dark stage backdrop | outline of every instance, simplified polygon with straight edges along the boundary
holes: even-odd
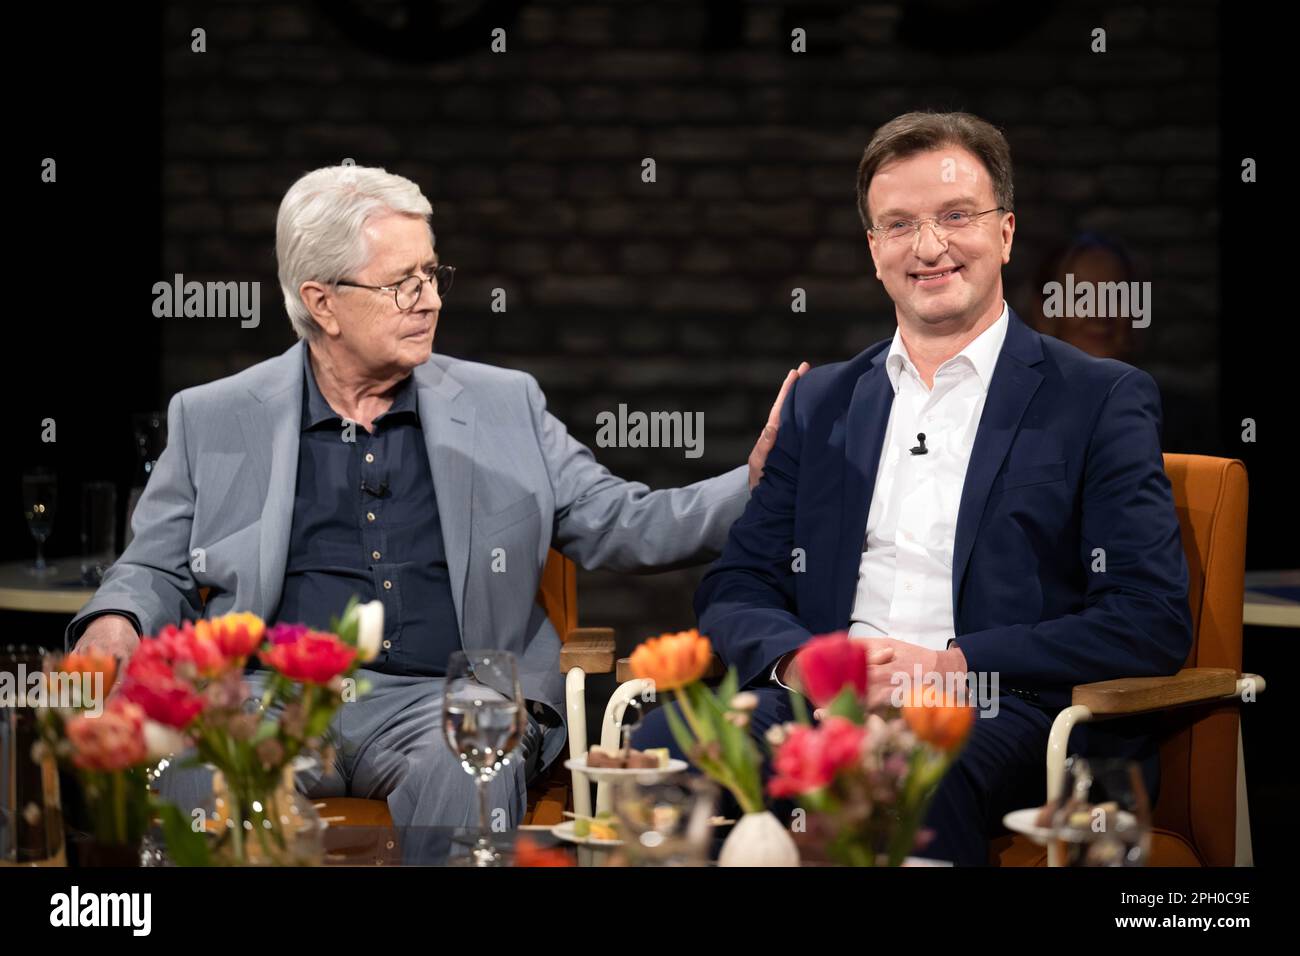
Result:
[[[704,454],[691,461],[678,449],[595,449],[613,472],[658,487],[690,482],[744,462],[787,368],[844,359],[893,332],[893,311],[874,273],[854,203],[855,164],[875,127],[913,108],[969,109],[1006,130],[1016,163],[1017,237],[1006,279],[1008,301],[1024,315],[1033,310],[1035,279],[1052,247],[1084,230],[1100,231],[1127,247],[1138,279],[1153,283],[1152,325],[1135,333],[1135,362],[1153,373],[1167,396],[1171,449],[1219,452],[1216,414],[1219,280],[1216,253],[1219,58],[1212,5],[1179,3],[1115,10],[1109,4],[530,3],[169,6],[164,29],[162,275],[262,282],[263,323],[245,330],[236,319],[162,319],[160,400],[181,388],[237,371],[292,344],[273,272],[274,219],[280,197],[299,174],[349,158],[416,180],[431,200],[439,255],[460,270],[440,318],[437,351],[525,370],[538,376],[554,413],[594,448],[597,412],[618,408],[704,412]],[[698,571],[634,580],[593,573],[580,579],[584,621],[616,626],[625,647],[648,634],[693,624],[690,597]],[[1094,26],[1107,29],[1108,53],[1089,52]],[[190,52],[190,30],[207,30],[207,53]],[[505,29],[506,53],[490,52],[491,29]],[[793,29],[805,29],[808,53],[791,52]],[[807,313],[790,310],[795,287],[806,290]],[[506,313],[492,312],[492,289],[505,289]],[[642,181],[645,158],[655,160],[656,182]]]

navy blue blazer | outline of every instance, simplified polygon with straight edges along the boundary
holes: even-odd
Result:
[[[1160,445],[1161,410],[1158,388],[1150,375],[1120,361],[1096,358],[1058,340],[1034,332],[1012,310],[968,465],[956,526],[952,583],[955,634],[971,671],[998,672],[1001,689],[1047,708],[1067,707],[1074,684],[1124,677],[1169,675],[1181,669],[1192,647],[1186,562]],[[849,627],[870,505],[893,392],[885,366],[889,338],[848,361],[811,369],[788,393],[775,446],[742,517],[733,525],[723,554],[703,578],[694,600],[700,626],[726,664],[737,668],[741,685],[766,682],[774,662],[815,635]],[[1097,548],[1104,549],[1105,571],[1093,571]],[[802,549],[806,569],[795,571],[794,549]]]

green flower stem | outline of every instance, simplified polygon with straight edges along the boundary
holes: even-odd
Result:
[[[273,700],[276,688],[274,679],[267,682],[267,686],[260,704],[259,713],[265,715]]]
[[[697,742],[702,740],[704,736],[697,718],[689,702],[686,686],[674,690],[674,695],[695,737]]]
[[[888,851],[889,865],[894,866],[900,865],[914,846],[916,834],[937,788],[937,784],[942,778],[950,762],[946,755],[933,757],[928,747],[921,747],[913,754],[907,779],[899,801],[900,811],[899,823],[893,834]]]
[[[126,821],[126,799],[124,775],[122,771],[117,771],[112,773],[114,820],[115,825],[113,842],[119,845],[127,844]]]
[[[230,820],[234,823],[232,840],[235,861],[240,864],[246,863],[242,823],[243,819],[243,810],[241,800],[234,788],[228,785],[227,790],[227,798],[230,805]]]
[[[694,759],[700,769],[728,789],[736,798],[745,813],[761,812],[764,808],[761,798],[756,802],[753,795],[736,777],[729,766],[722,762],[702,757],[697,754]],[[701,725],[690,703],[686,686],[675,690],[674,695],[698,745],[705,735],[701,733]]]

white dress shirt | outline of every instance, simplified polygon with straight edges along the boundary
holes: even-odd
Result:
[[[849,636],[887,636],[936,650],[948,648],[955,637],[952,601],[952,568],[956,525],[966,472],[988,390],[1009,324],[1008,310],[1004,299],[1002,314],[992,325],[935,371],[933,388],[926,387],[907,352],[897,329],[885,364],[895,396],[891,406],[870,507]],[[918,446],[918,432],[925,435],[926,454],[912,455],[910,449]]]

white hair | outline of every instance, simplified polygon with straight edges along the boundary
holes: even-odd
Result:
[[[300,285],[308,281],[333,283],[364,267],[371,257],[363,228],[373,216],[394,213],[420,215],[428,221],[432,213],[432,205],[413,181],[380,168],[345,165],[319,168],[302,176],[287,191],[279,207],[276,226],[276,251],[279,281],[290,321],[299,338],[312,339],[320,330],[299,295]]]

